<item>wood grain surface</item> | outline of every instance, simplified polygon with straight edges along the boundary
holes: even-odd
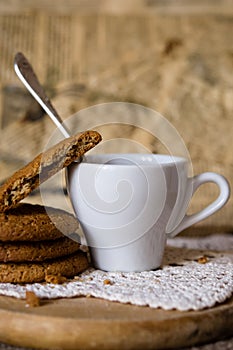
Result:
[[[91,298],[60,299],[51,301],[43,301],[40,307],[26,309],[24,300],[19,300],[8,297],[0,297],[0,341],[17,346],[52,349],[155,349],[174,349],[219,340],[233,335],[233,298],[227,302],[210,309],[186,312],[170,311],[127,305]]]

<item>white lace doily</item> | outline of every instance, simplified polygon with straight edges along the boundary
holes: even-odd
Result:
[[[162,268],[152,271],[136,273],[119,273],[105,272],[98,270],[90,269],[81,274],[79,277],[61,285],[36,283],[23,286],[6,283],[0,283],[0,294],[11,296],[18,298],[25,298],[26,289],[32,291],[40,298],[52,298],[85,296],[89,296],[101,298],[108,300],[147,306],[155,308],[161,307],[166,310],[174,309],[181,310],[200,310],[225,301],[233,295],[233,252],[228,251],[233,248],[233,244],[232,235],[226,235],[214,235],[213,237],[197,238],[189,238],[183,237],[170,240],[166,249]],[[228,252],[221,251],[221,243],[227,247]],[[220,249],[219,252],[211,251],[212,247]],[[208,250],[205,250],[206,245],[208,245]],[[213,247],[211,244],[212,239]]]

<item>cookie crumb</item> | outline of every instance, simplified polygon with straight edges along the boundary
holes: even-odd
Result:
[[[45,280],[47,283],[58,284],[62,284],[66,282],[67,282],[67,278],[63,276],[59,275],[52,275],[48,274],[47,276],[46,274]]]
[[[106,279],[102,282],[106,285],[112,285],[113,284],[111,280],[107,279]]]
[[[36,307],[40,306],[40,300],[36,295],[34,292],[30,291],[26,291],[26,305],[24,306],[29,307]]]
[[[78,276],[74,276],[73,278],[75,281],[84,282],[84,279],[83,279]]]
[[[206,264],[209,260],[206,256],[202,256],[198,258],[197,262],[201,264]]]

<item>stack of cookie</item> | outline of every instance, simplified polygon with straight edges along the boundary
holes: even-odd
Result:
[[[75,218],[70,214],[58,209],[46,208],[42,206],[23,203],[5,213],[0,214],[0,282],[25,283],[40,282],[46,280],[48,275],[71,277],[79,273],[88,267],[88,262],[86,256],[80,249],[79,243],[72,240],[65,236],[73,233],[77,230],[78,224]],[[49,209],[49,215],[45,211]]]
[[[49,281],[48,276],[57,276],[72,277],[85,270],[88,266],[88,262],[86,254],[80,250],[80,246],[78,242],[71,240],[68,236],[73,234],[78,228],[78,224],[74,216],[62,210],[24,203],[18,203],[23,199],[42,182],[47,180],[51,176],[61,169],[70,164],[78,158],[82,157],[84,153],[93,147],[101,140],[101,136],[96,132],[92,131],[88,131],[83,133],[69,138],[61,142],[45,152],[36,157],[32,162],[16,172],[4,185],[0,187],[0,282],[21,283],[27,283]]]

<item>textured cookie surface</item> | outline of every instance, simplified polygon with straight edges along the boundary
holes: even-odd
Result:
[[[20,201],[23,199],[42,183],[63,168],[66,167],[74,161],[81,157],[89,150],[99,143],[101,140],[100,134],[95,131],[86,131],[80,134],[75,135],[60,142],[43,153],[39,154],[35,159],[12,175],[0,188],[0,212],[4,212],[13,207]]]
[[[72,233],[76,231],[78,227],[78,223],[74,216],[62,210],[54,208],[46,207],[39,205],[34,205],[26,203],[19,203],[17,206],[4,213],[0,213],[0,241],[31,241],[52,240]]]
[[[28,261],[33,262],[42,261],[55,258],[64,256],[69,255],[75,252],[79,249],[80,245],[76,242],[66,237],[51,241],[33,242],[35,243],[27,242],[18,242],[10,243],[0,242],[0,262],[24,262]]]
[[[88,262],[86,254],[79,250],[79,251],[69,256],[54,260],[38,263],[0,263],[0,283],[28,283],[41,282],[45,281],[46,275],[61,275],[67,277],[73,277],[88,268]]]

